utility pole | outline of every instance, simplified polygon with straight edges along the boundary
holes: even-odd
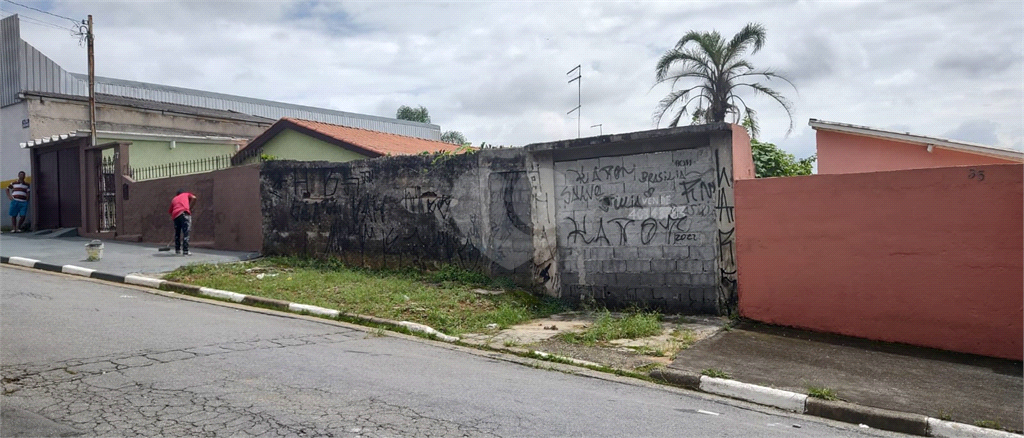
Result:
[[[93,19],[91,13],[88,17],[88,28],[86,36],[87,40],[89,87],[89,111],[90,123],[91,143],[92,147],[96,145],[96,113],[95,90],[94,42],[93,27]]]
[[[568,75],[576,71],[578,75],[567,82],[571,84],[573,81],[577,81],[578,87],[578,106],[571,110],[566,114],[570,114],[575,111],[577,112],[578,122],[578,132],[577,138],[580,138],[580,134],[581,132],[580,128],[581,118],[581,80],[582,74],[581,65],[578,65],[565,74]]]
[[[591,125],[591,128],[596,127],[600,128],[599,129],[600,135],[603,135],[603,124],[594,124],[596,125]]]

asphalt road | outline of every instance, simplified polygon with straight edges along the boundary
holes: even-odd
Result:
[[[619,437],[666,436],[765,437],[772,436],[899,436],[891,433],[787,413],[644,382],[589,377],[511,362],[504,357],[402,336],[392,336],[337,323],[151,293],[145,290],[3,266],[0,305],[0,374],[3,380],[1,436],[18,436],[556,436]]]

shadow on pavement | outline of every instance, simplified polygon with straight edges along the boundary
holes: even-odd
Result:
[[[861,405],[925,415],[970,424],[982,421],[995,421],[1005,428],[1017,431],[1024,429],[1024,390],[1021,362],[869,340],[837,335],[825,334],[742,321],[735,329],[721,332],[715,336],[679,353],[669,368],[696,373],[709,369],[721,370],[738,381],[807,394],[810,387],[828,388],[836,391],[840,399]]]

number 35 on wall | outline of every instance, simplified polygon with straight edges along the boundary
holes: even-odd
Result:
[[[977,179],[980,183],[980,181],[984,181],[985,177],[984,170],[981,170],[969,169],[968,178],[971,179]]]

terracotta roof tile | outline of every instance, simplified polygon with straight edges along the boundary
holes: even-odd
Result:
[[[282,118],[281,120],[309,129],[338,140],[383,155],[407,155],[418,154],[422,152],[456,151],[459,146],[448,143],[373,131],[359,128],[348,127],[307,120],[290,118]]]

